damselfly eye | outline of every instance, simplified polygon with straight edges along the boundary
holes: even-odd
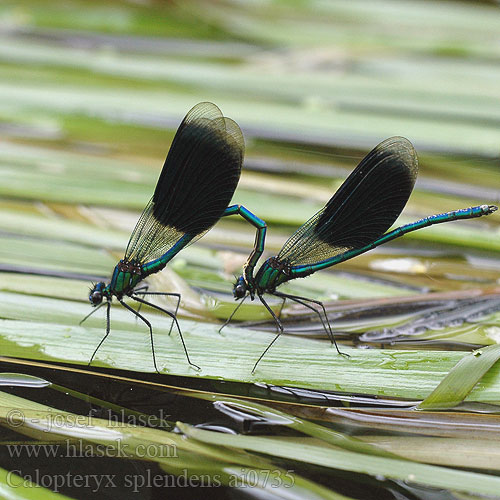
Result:
[[[98,291],[94,291],[89,297],[90,301],[94,306],[100,304],[102,301],[102,293]]]
[[[234,297],[237,299],[243,298],[245,296],[247,289],[246,285],[244,283],[240,283],[234,287],[233,292]]]

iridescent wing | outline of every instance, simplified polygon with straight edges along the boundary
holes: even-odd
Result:
[[[341,186],[322,210],[317,213],[296,231],[287,241],[278,255],[279,260],[286,260],[293,266],[312,265],[329,259],[350,250],[363,247],[383,235],[393,224],[405,206],[414,186],[418,171],[417,155],[411,143],[403,137],[392,137],[379,144],[366,156]]]
[[[244,140],[240,129],[234,121],[223,116],[218,107],[208,101],[196,105],[188,113],[178,128],[165,162],[152,198],[144,210],[130,238],[125,255],[126,260],[141,263],[149,262],[163,255],[170,249],[186,234],[192,237],[191,242],[200,237],[217,222],[230,202],[239,180],[244,154]]]

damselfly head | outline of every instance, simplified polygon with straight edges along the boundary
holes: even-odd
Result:
[[[240,276],[237,280],[233,288],[233,295],[235,299],[239,299],[244,298],[246,294],[248,289],[247,284],[243,276]]]
[[[95,284],[93,288],[90,290],[89,300],[93,306],[97,306],[98,305],[102,302],[103,296],[103,292],[106,286],[104,282],[100,282],[96,284]]]

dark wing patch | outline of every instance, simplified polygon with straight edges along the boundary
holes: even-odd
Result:
[[[128,245],[125,258],[143,263],[161,256],[185,234],[195,237],[203,234],[216,223],[230,202],[239,180],[244,153],[244,140],[238,125],[232,120],[223,116],[218,107],[211,103],[204,102],[197,105],[187,114],[178,129],[169,151],[152,198],[146,207],[133,232]]]
[[[278,256],[279,260],[287,259],[292,266],[313,264],[328,259],[351,249],[360,248],[375,240],[386,232],[393,224],[405,206],[414,186],[418,171],[417,155],[412,145],[407,139],[400,137],[392,137],[379,144],[365,157],[337,191],[323,209],[316,214],[295,232],[285,244]]]

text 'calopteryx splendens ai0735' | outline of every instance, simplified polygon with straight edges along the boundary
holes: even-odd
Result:
[[[253,269],[264,248],[266,226],[264,222],[240,205],[228,206],[239,181],[244,154],[244,139],[239,127],[231,118],[224,117],[217,106],[206,101],[193,107],[184,118],[177,131],[166,159],[153,195],[140,217],[130,238],[124,257],[115,267],[109,283],[99,282],[90,291],[89,300],[95,308],[82,322],[102,305],[106,303],[106,333],[91,357],[89,365],[110,332],[110,305],[113,297],[147,325],[149,330],[154,366],[159,373],[155,355],[152,324],[138,311],[141,305],[146,304],[170,316],[177,327],[187,360],[192,367],[199,368],[190,359],[176,315],[181,296],[176,293],[148,292],[148,285],[138,286],[147,276],[161,271],[178,252],[205,234],[221,217],[238,214],[256,227],[257,232],[254,249],[246,265]],[[177,299],[176,311],[172,312],[143,299],[145,295],[174,295]],[[139,304],[137,311],[124,301],[124,297],[129,297]]]

